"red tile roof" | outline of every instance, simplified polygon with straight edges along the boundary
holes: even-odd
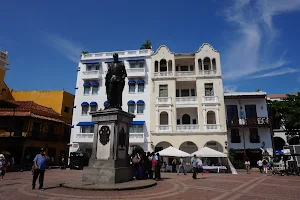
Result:
[[[19,105],[18,106],[16,110],[29,110],[33,112],[35,111],[39,111],[39,113],[43,113],[48,114],[54,116],[60,116],[60,114],[56,112],[51,108],[46,107],[35,103],[32,101],[20,101],[8,100],[8,102],[13,103],[17,105]]]
[[[268,97],[266,98],[274,99],[278,99],[287,98],[287,95],[285,94],[271,94],[266,96]]]
[[[46,120],[53,121],[61,123],[64,123],[64,121],[50,117],[43,116],[32,113],[28,111],[14,111],[16,112],[10,111],[1,111],[0,113],[0,117],[3,116],[8,116],[25,117],[30,117]]]

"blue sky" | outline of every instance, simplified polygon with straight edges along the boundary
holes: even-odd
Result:
[[[84,1],[72,0],[33,1],[10,0],[1,2],[0,49],[9,52],[11,65],[6,77],[6,84],[15,90],[41,90],[64,89],[69,92],[74,93],[79,55],[82,50],[92,52],[137,49],[148,39],[152,41],[155,51],[160,45],[165,44],[174,52],[194,52],[205,42],[210,44],[221,53],[221,62],[225,88],[229,91],[254,91],[259,88],[269,93],[293,93],[300,90],[300,58],[299,54],[300,40],[300,0],[294,0],[213,0],[209,1],[189,0],[182,1],[176,0],[154,0],[150,1],[126,0],[103,1],[91,0]]]

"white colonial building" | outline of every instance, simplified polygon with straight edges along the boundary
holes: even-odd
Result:
[[[123,62],[126,68],[128,81],[125,85],[123,93],[123,110],[133,113],[136,117],[130,127],[130,145],[132,146],[137,145],[143,148],[144,151],[148,151],[151,148],[150,143],[150,88],[149,84],[151,71],[151,60],[152,50],[144,50],[134,50],[115,52],[107,52],[83,54],[79,62],[75,96],[71,136],[70,141],[70,153],[79,149],[88,152],[92,151],[93,134],[94,130],[89,112],[104,109],[104,105],[107,101],[105,86],[105,76],[109,65],[113,60],[113,54],[118,52],[119,60]]]
[[[256,164],[257,160],[261,158],[261,156],[266,150],[270,156],[273,152],[272,138],[270,130],[270,124],[268,116],[268,111],[267,107],[266,94],[265,92],[235,92],[233,93],[225,93],[224,96],[226,108],[227,125],[228,131],[227,137],[228,145],[228,149],[232,154],[235,158],[235,160],[243,160],[245,155],[250,159],[250,163]]]
[[[227,139],[227,131],[225,113],[224,94],[221,74],[220,53],[208,44],[204,44],[194,53],[173,53],[165,46],[160,46],[156,52],[152,55],[151,66],[152,66],[150,87],[151,101],[151,124],[150,124],[152,148],[156,151],[172,146],[187,152],[191,153],[205,146],[215,149],[222,152],[226,152],[225,144]]]

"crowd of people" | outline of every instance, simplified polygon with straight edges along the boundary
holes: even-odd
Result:
[[[260,171],[260,173],[266,173],[267,175],[268,171],[268,170],[272,170],[273,168],[273,161],[272,159],[264,158],[261,160],[260,158],[257,162],[257,165]],[[248,158],[246,158],[245,161],[245,167],[248,175],[249,173],[250,175],[250,168],[251,170],[250,163],[250,162]]]

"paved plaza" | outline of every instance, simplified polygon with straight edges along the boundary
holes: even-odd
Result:
[[[157,186],[145,189],[125,191],[90,191],[75,189],[60,188],[59,184],[65,181],[77,180],[81,178],[82,171],[66,170],[51,170],[46,172],[45,177],[45,191],[33,190],[31,188],[32,177],[29,172],[21,172],[7,173],[4,180],[0,181],[0,199],[11,200],[33,200],[38,199],[61,200],[66,200],[119,199],[127,199],[144,200],[148,199],[195,200],[203,199],[222,200],[249,199],[253,200],[257,199],[262,200],[278,199],[296,200],[300,199],[300,177],[292,176],[287,177],[267,175],[256,172],[249,175],[240,172],[238,175],[226,174],[206,174],[202,180],[200,175],[198,180],[193,180],[190,173],[187,176],[168,173],[162,173],[163,180],[158,182]]]

